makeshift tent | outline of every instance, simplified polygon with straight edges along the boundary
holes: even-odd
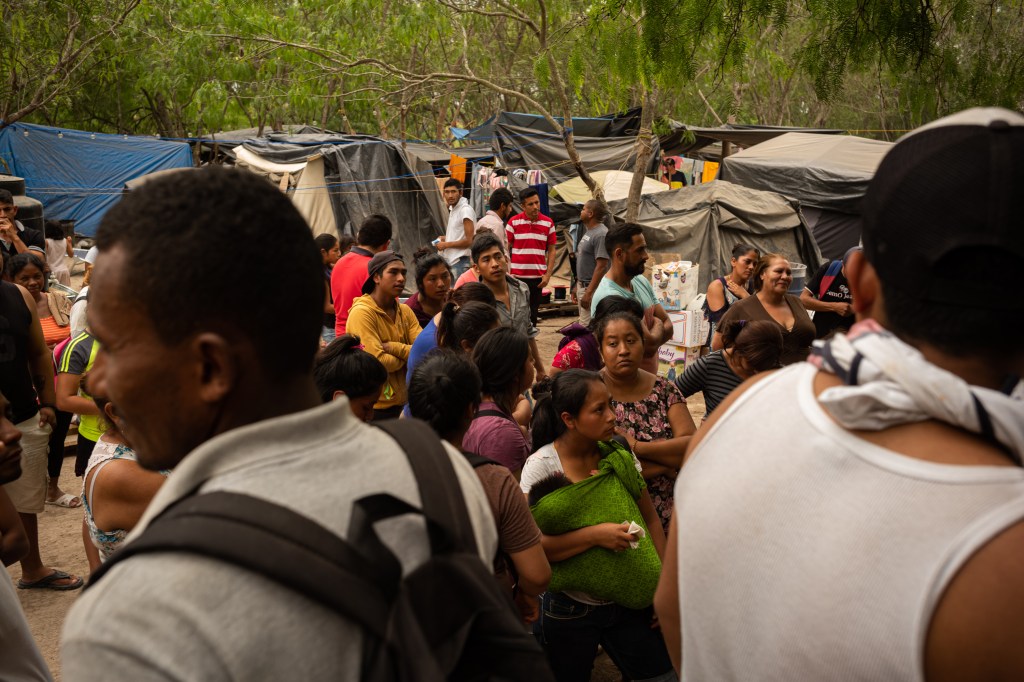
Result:
[[[626,171],[597,171],[591,174],[594,180],[603,190],[606,201],[613,201],[627,198],[632,182],[634,173]],[[575,204],[581,204],[591,199],[591,192],[582,179],[576,177],[553,187],[553,194],[566,203]],[[671,190],[668,185],[657,180],[644,178],[641,194],[650,194]]]
[[[722,153],[722,143],[726,142],[745,148],[762,143],[787,133],[794,132],[823,135],[836,135],[845,131],[834,129],[800,128],[792,127],[737,124],[727,124],[714,128],[691,126],[675,121],[669,121],[671,132],[659,138],[660,144],[665,153],[676,155],[698,156],[720,160]]]
[[[704,291],[713,279],[726,275],[731,271],[730,259],[732,247],[740,243],[752,244],[763,252],[780,253],[791,260],[808,266],[809,273],[821,266],[822,258],[808,227],[802,218],[796,201],[776,193],[756,190],[719,180],[696,186],[642,196],[637,221],[643,228],[649,251],[677,253],[684,259],[700,264],[700,291]],[[621,220],[626,213],[626,200],[610,203],[613,214]]]
[[[396,140],[392,142],[397,146],[403,148],[406,153],[417,157],[435,166],[445,165],[449,163],[451,155],[455,154],[472,162],[493,159],[494,154],[489,145],[475,145],[451,148],[446,146],[417,141],[407,141],[403,143]]]
[[[102,134],[20,123],[14,123],[0,130],[0,157],[10,173],[23,177],[26,183],[26,194],[42,202],[46,218],[75,221],[75,233],[86,236],[94,235],[104,214],[120,197],[125,183],[134,178],[160,170],[192,166],[192,153],[188,144],[143,137]]]
[[[557,184],[576,177],[576,171],[569,159],[561,136],[509,125],[498,124],[494,128],[493,148],[502,165],[508,168],[523,168],[541,170],[546,181],[550,184]],[[633,170],[636,160],[635,137],[590,137],[574,136],[575,146],[584,165],[590,172],[602,170]],[[658,143],[653,141],[654,148],[645,170],[647,174],[655,173],[658,166]]]
[[[575,117],[571,119],[571,127],[575,135],[581,137],[634,137],[639,130],[642,112],[642,108],[635,108],[625,112],[608,114],[600,117]],[[502,111],[474,129],[451,127],[451,132],[456,139],[482,142],[486,143],[492,141],[497,126],[511,126],[546,133],[554,133],[555,129],[542,115]],[[554,117],[560,125],[564,125],[564,117]]]
[[[719,178],[751,188],[773,191],[798,199],[823,255],[829,259],[838,259],[851,247],[859,243],[861,232],[860,203],[881,160],[891,147],[892,143],[851,136],[826,136],[804,133],[788,133],[727,157],[723,162]]]
[[[398,144],[370,136],[329,134],[272,134],[264,138],[246,141],[231,152],[239,164],[269,176],[285,187],[317,233],[327,231],[342,235],[354,235],[362,221],[371,214],[380,213],[389,217],[394,225],[392,248],[402,253],[411,269],[413,253],[444,232],[447,214],[430,165],[418,157],[404,152]]]
[[[296,207],[306,220],[315,236],[324,233],[338,234],[334,212],[325,182],[324,160],[322,154],[314,153],[305,160],[292,163],[279,163],[265,159],[243,146],[234,149],[236,165],[247,169],[269,178],[282,191],[288,193]]]

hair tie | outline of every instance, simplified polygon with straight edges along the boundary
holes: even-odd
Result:
[[[360,343],[352,347],[352,350],[365,350],[365,346],[364,345]]]

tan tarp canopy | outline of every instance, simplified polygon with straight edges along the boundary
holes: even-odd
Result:
[[[613,201],[627,198],[633,178],[633,173],[628,171],[598,171],[591,174],[595,182],[603,189],[606,201]],[[568,203],[575,204],[582,204],[592,198],[591,193],[581,178],[577,177],[554,186],[553,193],[559,198]],[[645,177],[642,189],[642,194],[651,194],[670,190],[668,185],[659,181]]]
[[[649,250],[679,254],[684,259],[700,264],[700,290],[704,292],[711,281],[730,272],[731,249],[738,243],[747,243],[765,252],[781,253],[791,260],[808,266],[809,273],[821,266],[822,258],[808,227],[801,216],[798,203],[779,194],[751,189],[720,180],[704,184],[643,196],[636,222],[643,226]],[[611,202],[610,207],[617,218],[623,219],[626,209],[626,200]]]
[[[237,146],[235,150],[237,166],[246,168],[270,179],[283,191],[287,193],[296,207],[310,226],[314,235],[326,233],[337,235],[336,221],[325,181],[323,157],[318,154],[310,157],[306,161],[293,163],[280,163],[271,161],[257,155],[243,146]]]

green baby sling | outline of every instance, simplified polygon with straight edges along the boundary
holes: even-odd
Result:
[[[632,609],[644,608],[652,604],[661,569],[661,562],[637,502],[646,486],[641,475],[637,470],[632,454],[615,441],[598,443],[602,456],[596,474],[582,481],[556,490],[538,500],[531,508],[534,518],[542,532],[547,535],[557,535],[606,522],[619,523],[632,521],[643,527],[646,534],[639,542],[638,548],[617,552],[600,547],[593,547],[577,555],[553,564],[549,592],[579,591],[601,600],[610,601]]]

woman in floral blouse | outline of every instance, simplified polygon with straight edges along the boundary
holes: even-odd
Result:
[[[672,513],[674,483],[689,441],[695,430],[683,397],[675,385],[640,368],[644,349],[642,321],[633,314],[621,312],[609,315],[602,320],[595,331],[601,350],[605,367],[601,372],[611,396],[619,433],[627,439],[629,445],[641,463],[650,494],[666,532]]]

